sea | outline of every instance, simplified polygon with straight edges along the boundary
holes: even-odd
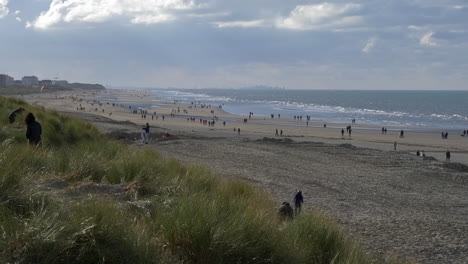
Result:
[[[445,129],[468,130],[468,91],[419,91],[345,90],[298,90],[276,89],[144,89],[149,93],[160,98],[159,100],[209,104],[216,106],[221,106],[224,111],[241,116],[248,116],[251,112],[257,117],[264,117],[268,118],[272,115],[291,118],[295,116],[303,116],[303,121],[307,115],[313,120],[319,120],[324,123],[333,123],[350,124],[353,119],[359,124],[382,126],[423,128],[438,131]],[[151,106],[158,107],[157,103]]]

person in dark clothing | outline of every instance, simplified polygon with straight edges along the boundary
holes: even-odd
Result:
[[[292,220],[294,217],[294,213],[293,209],[288,202],[283,202],[279,209],[278,210],[278,214],[280,218],[280,220],[284,221],[287,220]]]
[[[24,108],[19,108],[10,113],[8,119],[9,117],[10,123],[10,124],[14,123],[17,113],[18,114],[22,113],[24,110]]]
[[[41,143],[42,126],[36,121],[35,117],[32,113],[28,113],[25,118],[25,122],[27,126],[26,137],[28,139],[28,143],[32,145],[40,145]]]
[[[303,203],[303,198],[302,191],[299,190],[296,194],[294,198],[295,208],[295,216],[299,216],[297,215],[301,212],[301,208]]]
[[[447,150],[446,153],[446,161],[450,162],[451,155],[450,151]]]

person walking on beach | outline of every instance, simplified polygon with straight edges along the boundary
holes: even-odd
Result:
[[[344,129],[342,129],[341,132],[342,137],[344,137]]]
[[[280,135],[282,138],[283,134],[283,130],[280,130]]]
[[[41,124],[37,122],[34,115],[32,113],[28,113],[25,117],[25,122],[27,126],[26,134],[26,138],[27,138],[29,144],[38,146],[41,145],[42,139],[41,141],[42,129]]]
[[[397,143],[398,142],[394,141],[394,150],[398,149],[397,148]]]
[[[303,203],[303,197],[302,192],[300,189],[296,194],[294,198],[295,208],[295,216],[297,217],[300,212],[301,212],[301,208]]]
[[[451,155],[450,151],[447,150],[446,153],[446,161],[450,162],[450,159]]]
[[[276,129],[275,136],[279,136],[278,131],[278,129]]]

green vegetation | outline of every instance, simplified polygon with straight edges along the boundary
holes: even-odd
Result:
[[[0,98],[0,263],[374,263],[357,244],[344,235],[339,226],[329,217],[321,213],[305,212],[294,221],[282,222],[278,220],[274,204],[265,192],[241,181],[225,179],[200,166],[186,166],[172,159],[165,159],[151,150],[136,151],[118,142],[105,138],[91,125],[59,114],[30,106],[20,100]],[[43,147],[37,148],[26,144],[24,136],[25,126],[20,122],[25,113],[18,116],[15,123],[9,125],[8,113],[21,106],[34,113],[43,127]],[[86,191],[86,188],[99,188],[99,192]]]

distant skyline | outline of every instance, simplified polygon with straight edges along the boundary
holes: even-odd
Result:
[[[261,85],[294,89],[468,90],[468,2],[464,0],[384,0],[368,1],[242,0],[232,1],[210,0],[9,0],[0,0],[0,73],[5,73],[17,79],[27,75],[34,75],[42,79],[65,79],[71,82],[98,83],[113,87],[237,88]]]

